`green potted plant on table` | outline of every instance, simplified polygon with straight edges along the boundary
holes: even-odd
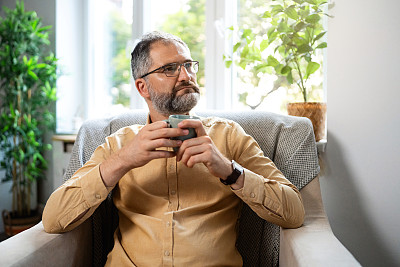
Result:
[[[230,57],[224,57],[228,68],[233,61],[244,69],[249,64],[256,73],[273,73],[278,76],[277,82],[287,86],[296,85],[302,96],[302,103],[288,103],[288,114],[309,117],[313,124],[317,142],[325,137],[326,103],[314,102],[309,102],[310,87],[308,83],[311,76],[321,67],[322,57],[318,57],[320,51],[328,46],[323,39],[326,33],[321,18],[328,15],[323,11],[327,2],[323,0],[273,0],[266,4],[267,8],[262,17],[268,26],[265,32],[257,35],[253,33],[251,29],[245,29],[240,32],[239,41],[233,46],[233,52],[239,59],[235,61]],[[280,87],[276,85],[267,95]],[[285,78],[283,84],[281,78]]]
[[[18,1],[14,11],[4,7],[5,17],[0,19],[0,108],[1,112],[0,121],[0,150],[2,155],[0,168],[5,169],[5,180],[12,180],[12,211],[2,211],[5,231],[8,235],[12,235],[27,228],[40,221],[40,216],[36,210],[31,210],[31,202],[32,186],[38,178],[43,178],[47,163],[43,156],[43,151],[52,147],[44,142],[44,130],[53,128],[55,124],[54,113],[50,111],[51,105],[56,99],[56,58],[48,49],[49,42],[48,33],[50,26],[41,27],[41,19],[37,17],[36,12],[24,10],[24,3]]]

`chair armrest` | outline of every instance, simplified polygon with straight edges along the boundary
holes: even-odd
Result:
[[[297,266],[361,266],[355,258],[333,234],[324,209],[320,189],[319,178],[317,177],[301,190],[301,193],[306,213],[304,225],[297,229],[285,229],[281,228],[280,243],[280,254],[279,258],[280,266],[288,266],[292,267]]]
[[[2,256],[0,259],[0,266],[77,266],[91,266],[92,258],[91,227],[91,223],[88,219],[87,221],[72,231],[61,234],[49,234],[45,232],[41,222],[31,228],[0,243],[0,249]]]

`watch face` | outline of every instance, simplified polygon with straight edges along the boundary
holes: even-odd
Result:
[[[236,162],[232,160],[232,164],[233,166],[234,172],[238,172],[239,173],[239,177],[243,172],[243,167]]]
[[[240,173],[240,170],[241,166],[237,163],[234,161],[232,161],[233,171],[235,172],[239,171]]]

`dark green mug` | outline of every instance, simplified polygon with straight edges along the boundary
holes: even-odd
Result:
[[[168,127],[172,128],[176,128],[178,127],[177,125],[182,121],[188,119],[196,119],[200,120],[200,117],[189,115],[170,115],[168,119],[163,121],[165,121],[168,123]],[[172,137],[171,139],[176,140],[182,140],[182,141],[193,138],[197,136],[196,132],[194,128],[188,128],[189,132],[187,135],[183,136]],[[173,147],[174,150],[176,153],[179,149],[179,147]]]

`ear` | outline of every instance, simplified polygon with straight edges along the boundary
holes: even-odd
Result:
[[[145,98],[149,98],[150,96],[148,90],[147,84],[145,80],[143,78],[139,78],[135,80],[135,84],[136,88],[141,96]]]

